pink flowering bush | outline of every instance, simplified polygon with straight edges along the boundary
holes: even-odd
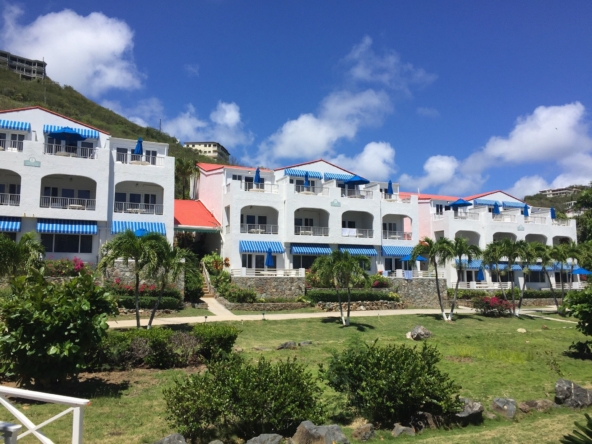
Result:
[[[44,261],[45,276],[56,277],[74,277],[80,274],[85,275],[93,272],[92,264],[85,264],[79,257],[75,257],[71,260],[66,258],[58,259],[48,259]]]
[[[372,288],[388,288],[390,285],[390,280],[386,277],[385,277],[380,274],[376,274],[369,277],[370,284]]]
[[[499,298],[495,296],[490,297],[488,296],[473,298],[473,307],[481,314],[485,316],[497,317],[508,316],[512,314],[513,309],[513,305],[509,301]]]
[[[118,277],[114,281],[105,283],[104,287],[112,293],[117,295],[126,296],[135,296],[135,287],[133,283],[128,284],[124,283]],[[155,284],[148,284],[144,283],[139,285],[139,297],[158,297],[160,294],[160,287]],[[179,290],[172,285],[168,285],[163,292],[163,297],[171,297],[179,299],[181,298],[181,294]]]

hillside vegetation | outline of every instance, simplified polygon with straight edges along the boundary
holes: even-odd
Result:
[[[582,192],[566,196],[548,197],[545,195],[540,193],[533,195],[524,197],[524,201],[530,205],[536,207],[541,207],[545,208],[554,207],[558,211],[564,214],[567,210],[566,204],[569,202],[576,201]]]

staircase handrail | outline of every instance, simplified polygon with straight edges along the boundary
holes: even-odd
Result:
[[[206,266],[204,262],[203,261],[201,262],[202,268],[202,272],[207,289],[208,293],[209,294],[213,294],[212,287],[210,279],[210,276]]]

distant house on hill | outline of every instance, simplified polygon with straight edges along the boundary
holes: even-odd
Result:
[[[192,149],[199,152],[201,154],[216,160],[228,162],[230,155],[228,151],[224,146],[217,142],[187,142],[183,144],[183,147]]]
[[[46,69],[47,63],[43,61],[35,60],[30,59],[9,53],[5,51],[0,51],[0,67],[9,69],[20,75],[21,79],[32,80],[45,78],[46,74]]]

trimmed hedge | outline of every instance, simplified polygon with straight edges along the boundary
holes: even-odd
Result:
[[[200,352],[206,359],[210,359],[215,356],[218,352],[226,353],[230,353],[237,338],[241,330],[240,330],[233,326],[215,323],[202,323],[194,326],[192,333],[200,342]]]
[[[358,289],[351,289],[351,301],[372,301],[399,300],[399,299],[389,295],[387,292]],[[308,290],[305,297],[314,303],[321,302],[338,302],[337,294],[335,290],[322,289],[320,290]],[[340,294],[342,302],[347,300],[347,290],[341,290]]]
[[[159,309],[168,309],[177,310],[182,308],[182,305],[180,299],[171,297],[163,297],[160,302]],[[135,296],[117,296],[117,302],[118,306],[123,308],[135,310]],[[139,305],[140,309],[152,309],[155,305],[157,298],[155,297],[139,297]]]
[[[478,297],[489,297],[494,296],[500,298],[504,298],[501,290],[490,291],[482,290],[475,290],[459,289],[457,298],[469,300]],[[554,294],[550,291],[534,290],[527,289],[524,293],[524,299],[552,298]],[[451,300],[454,296],[454,288],[448,288],[447,291],[448,296]],[[520,296],[520,290],[515,287],[514,294],[517,300]],[[511,299],[512,295],[510,289],[505,291],[507,299]],[[559,298],[561,297],[561,290],[555,290],[555,296]],[[570,290],[566,285],[566,291]]]

